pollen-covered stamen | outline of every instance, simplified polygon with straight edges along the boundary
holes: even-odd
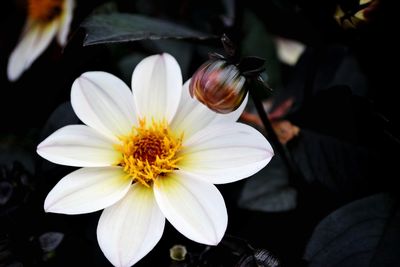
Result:
[[[116,149],[122,153],[122,158],[118,165],[123,167],[125,172],[133,178],[135,182],[139,182],[146,186],[151,186],[156,179],[165,175],[177,169],[177,164],[181,158],[177,154],[181,148],[182,144],[183,134],[176,136],[172,133],[165,121],[159,122],[154,121],[149,125],[147,125],[145,120],[140,120],[139,127],[134,127],[131,134],[121,138],[121,144],[116,146]]]
[[[28,0],[28,13],[30,18],[34,20],[45,22],[47,22],[53,20],[53,19],[61,14],[63,8],[63,4],[65,0]]]

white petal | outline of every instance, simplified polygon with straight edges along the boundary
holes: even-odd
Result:
[[[97,211],[105,208],[115,203],[125,196],[129,189],[132,181],[120,167],[106,167],[102,168],[82,168],[73,172],[61,179],[51,191],[46,198],[44,206],[46,212],[60,213],[65,214],[79,214]]]
[[[155,201],[152,190],[136,183],[132,185],[131,189],[123,199],[114,205],[104,210],[100,218],[97,230],[97,236],[100,247],[107,258],[113,265],[123,267],[131,266],[144,257],[147,253],[151,251],[160,239],[164,230],[165,218],[159,209]]]
[[[58,25],[58,21],[54,21],[47,24],[36,22],[28,19],[25,26],[19,42],[14,50],[11,54],[8,62],[7,71],[8,78],[11,82],[17,80],[24,71],[29,68],[34,61],[48,46],[55,35]]]
[[[60,45],[64,46],[66,43],[68,34],[70,27],[71,21],[72,21],[74,5],[75,5],[74,0],[64,0],[63,9],[60,19],[60,22],[58,31],[57,35],[57,39]]]
[[[80,167],[100,167],[113,165],[119,162],[122,154],[114,149],[112,141],[101,135],[91,128],[85,125],[69,125],[58,130],[51,135],[38,145],[37,152],[39,155],[48,160],[55,163],[64,165]]]
[[[212,183],[217,184],[233,182],[250,176],[262,169],[271,159],[274,153],[272,148],[263,135],[253,128],[247,125],[239,123],[226,123],[216,125],[207,128],[193,136],[183,144],[184,148],[180,154],[183,158],[179,163],[179,168],[183,171]]]
[[[129,134],[132,130],[132,126],[136,124],[136,114],[131,92],[127,85],[118,78],[111,74],[99,71],[97,72],[86,72],[76,79],[72,86],[71,95],[71,102],[74,110],[77,115],[84,123],[116,141],[116,137]]]
[[[132,76],[132,89],[137,107],[138,112],[142,118],[145,117],[149,120],[153,119],[158,120],[166,119],[169,122],[173,117],[176,112],[180,100],[182,87],[182,77],[180,68],[175,59],[171,55],[164,53],[165,54],[147,57],[138,64],[135,69]]]
[[[185,82],[183,87],[181,99],[180,104],[171,124],[171,128],[178,132],[184,132],[185,137],[188,138],[189,137],[198,131],[210,125],[215,123],[228,122],[235,122],[239,118],[243,111],[246,106],[248,99],[248,94],[243,102],[237,110],[228,114],[220,114],[215,112],[211,110],[196,99],[191,97],[189,93],[189,89],[190,80]]]
[[[210,245],[215,245],[219,243],[225,232],[227,225],[227,212],[223,198],[217,188],[212,184],[187,176],[183,176],[181,172],[177,171],[170,176],[160,178],[154,185],[154,193],[158,204],[161,210],[170,223],[180,232],[188,238],[197,242]]]

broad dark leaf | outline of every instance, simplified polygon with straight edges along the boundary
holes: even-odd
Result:
[[[373,173],[382,174],[372,162],[376,162],[377,152],[373,143],[377,137],[376,130],[371,125],[372,119],[370,104],[365,98],[354,96],[348,86],[338,86],[320,91],[316,94],[309,97],[305,105],[287,118],[301,128],[300,135],[288,144],[288,148],[297,167],[308,183],[321,184],[328,188],[331,192],[338,193],[338,197],[345,199],[354,198],[355,195],[360,195],[371,192],[372,187],[369,186],[373,183],[382,182],[387,178],[376,180]]]
[[[344,267],[349,266],[399,266],[400,262],[400,234],[399,236],[400,219],[397,199],[389,194],[378,194],[359,200],[353,202],[337,210],[329,215],[321,221],[314,231],[305,251],[304,258],[309,261],[309,266],[323,266],[327,267],[336,266]]]
[[[299,170],[308,183],[319,183],[326,187],[331,191],[337,193],[341,196],[347,197],[351,196],[355,193],[361,193],[367,183],[366,179],[369,169],[369,154],[366,148],[349,143],[333,137],[317,133],[310,130],[302,129],[298,138],[293,142],[289,146],[292,157]]]
[[[288,185],[288,173],[279,155],[275,155],[269,164],[259,172],[250,178],[246,180],[245,184],[237,204],[242,208],[250,210],[269,212],[279,212],[291,210],[295,208],[297,203],[297,191]]]
[[[110,14],[103,14],[93,15],[83,22],[82,27],[86,29],[87,34],[84,42],[84,46],[90,45],[110,43],[117,43],[144,40],[173,39],[191,39],[202,40],[211,38],[215,38],[215,36],[197,31],[181,25],[171,22],[139,15],[119,13],[114,13]]]
[[[360,64],[348,48],[341,46],[330,46],[322,51],[315,51],[315,55],[317,58],[317,70],[313,87],[314,87],[313,91],[316,92],[336,86],[348,86],[351,90],[352,94],[360,96],[366,96],[368,91],[367,78],[360,68]]]

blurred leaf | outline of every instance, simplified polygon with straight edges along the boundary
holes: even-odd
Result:
[[[297,194],[296,190],[288,185],[288,173],[279,155],[275,155],[267,166],[259,172],[246,180],[238,202],[239,207],[246,209],[267,212],[279,212],[291,210],[296,207],[297,199]]]
[[[85,20],[82,24],[82,27],[86,29],[87,34],[84,42],[84,46],[90,45],[110,43],[117,43],[144,40],[175,39],[191,39],[202,40],[211,38],[215,38],[215,36],[197,31],[194,30],[182,25],[167,21],[148,17],[140,15],[136,15],[120,13],[114,13],[110,14],[104,14],[94,15]]]
[[[262,21],[253,13],[249,11],[244,12],[243,25],[243,29],[246,34],[242,41],[241,48],[242,56],[256,56],[262,58],[266,60],[264,66],[266,68],[266,72],[268,76],[267,82],[271,85],[272,88],[276,88],[280,83],[280,65],[275,48],[275,44],[273,39],[271,35],[267,32],[264,26]],[[263,96],[267,97],[268,95]]]
[[[6,204],[11,197],[13,192],[13,186],[7,181],[0,181],[0,205],[2,205]]]
[[[49,252],[53,251],[59,246],[62,241],[64,237],[64,234],[59,232],[49,232],[42,234],[39,238],[39,240],[41,249],[45,252]]]
[[[234,0],[222,0],[222,4],[224,8],[225,12],[225,14],[223,14],[220,16],[223,22],[225,27],[232,27],[235,21],[235,17],[236,11],[235,5],[236,1]]]
[[[57,130],[67,125],[74,124],[78,124],[80,121],[73,110],[71,103],[68,101],[58,106],[53,112],[45,124],[41,132],[41,140],[45,139],[46,138],[51,134]]]
[[[0,166],[3,166],[9,169],[13,169],[15,164],[16,163],[21,164],[25,170],[32,174],[34,171],[34,165],[32,153],[32,147],[33,145],[31,136],[26,136],[22,137],[14,135],[10,135],[0,139]]]
[[[335,211],[322,220],[315,229],[305,251],[304,258],[310,262],[309,267],[318,266],[339,266],[343,267],[350,266],[400,266],[400,237],[399,233],[400,221],[400,215],[398,201],[394,197],[387,194],[379,194],[355,201]]]
[[[22,206],[29,203],[31,194],[35,189],[35,182],[32,175],[24,166],[20,161],[16,160],[9,165],[7,164],[0,164],[0,217],[4,216],[6,218],[12,214]]]

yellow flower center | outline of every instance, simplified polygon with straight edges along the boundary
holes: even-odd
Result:
[[[151,125],[147,125],[145,120],[140,120],[138,127],[134,127],[131,134],[120,138],[122,142],[114,148],[118,151],[122,153],[122,159],[117,165],[122,166],[125,172],[132,177],[134,182],[139,182],[149,188],[158,178],[163,176],[178,169],[177,163],[182,159],[177,155],[182,146],[183,133],[179,136],[175,136],[170,129],[166,121],[158,122],[152,121]]]
[[[61,14],[63,6],[63,1],[65,0],[28,0],[28,13],[30,18],[38,21],[47,22],[53,20],[53,19]]]

